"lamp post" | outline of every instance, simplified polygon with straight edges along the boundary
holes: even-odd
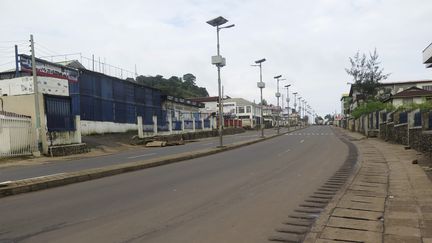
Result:
[[[230,28],[235,26],[234,24],[222,27],[220,26],[228,22],[229,21],[221,16],[217,17],[217,18],[207,21],[208,24],[214,27],[216,27],[217,35],[217,54],[216,56],[212,56],[212,64],[216,65],[218,74],[218,94],[219,116],[219,147],[223,147],[223,98],[221,95],[221,82],[220,71],[221,67],[222,67],[226,65],[226,60],[220,54],[219,33],[220,29]]]
[[[305,108],[306,110],[305,103],[306,101],[303,97],[302,100],[302,106],[303,120],[304,126],[306,126],[305,117],[306,113],[305,112]]]
[[[264,127],[263,110],[263,94],[262,89],[265,88],[265,84],[266,83],[262,82],[262,63],[266,61],[266,59],[264,58],[256,61],[255,60],[256,65],[251,65],[254,66],[258,66],[260,70],[260,82],[257,83],[257,86],[260,90],[261,108],[261,112],[260,110],[261,115],[261,119],[260,123],[261,129],[261,137],[264,138]]]
[[[296,97],[298,93],[299,92],[295,92],[293,93],[294,97],[294,109],[297,113],[298,116],[297,105],[297,97]],[[296,120],[296,128],[297,126],[298,120],[297,122]],[[297,115],[296,117],[298,117]]]
[[[281,133],[280,132],[279,117],[279,99],[281,95],[279,91],[279,83],[281,79],[279,79],[283,76],[281,75],[279,75],[274,77],[277,81],[277,91],[275,95],[277,99],[277,107],[278,111],[276,119],[277,123],[277,134]]]
[[[302,103],[300,95],[298,98],[299,111],[300,125],[303,125],[301,124],[302,116]]]
[[[290,129],[290,114],[289,110],[290,112],[289,101],[290,103],[289,94],[289,88],[291,85],[289,84],[287,85],[285,85],[285,86],[287,90],[287,96],[286,100],[287,104],[288,125],[287,124],[288,128],[288,132]]]

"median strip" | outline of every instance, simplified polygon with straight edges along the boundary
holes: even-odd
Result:
[[[160,166],[192,159],[206,156],[246,146],[277,137],[296,130],[291,131],[263,138],[227,145],[222,148],[212,148],[166,156],[140,161],[130,162],[117,165],[113,165],[97,168],[82,170],[82,171],[62,173],[38,177],[12,181],[6,183],[2,183],[0,187],[0,198],[15,195],[17,194],[30,192],[82,182],[101,178],[134,171]]]

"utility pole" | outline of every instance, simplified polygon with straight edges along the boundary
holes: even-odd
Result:
[[[15,47],[15,78],[20,76],[19,71],[19,67],[18,52],[18,47],[17,45],[13,46]]]
[[[40,136],[41,136],[40,131],[41,133],[40,124],[40,117],[39,96],[39,92],[37,78],[37,74],[35,52],[33,35],[30,35],[31,51],[31,55],[33,83],[34,94],[35,100],[34,98],[35,104],[35,116],[36,120],[35,129],[36,127],[35,135],[35,139],[36,147],[37,151],[34,152],[39,153],[39,154],[36,155],[40,155]]]

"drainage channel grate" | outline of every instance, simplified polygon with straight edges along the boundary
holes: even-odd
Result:
[[[282,226],[276,228],[274,233],[268,238],[269,241],[274,242],[297,243],[302,242],[305,236],[309,231],[311,227],[320,214],[340,189],[346,182],[353,170],[357,161],[358,154],[355,145],[351,143],[349,137],[337,134],[341,141],[347,145],[349,150],[349,154],[340,169],[331,177],[307,199],[292,213],[288,215],[288,219],[282,223]]]

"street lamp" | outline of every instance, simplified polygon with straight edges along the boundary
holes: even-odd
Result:
[[[219,136],[220,140],[219,147],[223,147],[223,98],[221,95],[221,85],[220,68],[226,65],[226,60],[220,54],[219,33],[220,29],[230,28],[235,26],[234,24],[222,27],[220,26],[228,22],[229,21],[221,16],[217,17],[217,18],[207,21],[208,24],[214,27],[216,27],[217,33],[217,54],[216,56],[212,56],[211,61],[212,59],[212,64],[216,65],[218,74],[218,94],[219,116]]]
[[[290,103],[289,94],[289,88],[291,85],[289,84],[287,85],[285,85],[285,87],[287,90],[287,96],[286,100],[287,104],[288,122],[288,132],[290,129],[290,114],[289,110],[290,112],[289,101]]]
[[[293,93],[294,97],[294,109],[297,113],[298,116],[297,105],[297,97],[296,97],[298,93],[299,92],[295,92]],[[297,128],[297,123],[298,123],[297,119],[297,115],[296,118],[296,126]]]
[[[277,98],[277,107],[278,111],[277,115],[276,119],[277,117],[277,134],[281,133],[280,132],[280,128],[279,119],[280,115],[279,104],[279,99],[281,95],[279,91],[279,82],[283,80],[286,80],[284,79],[279,79],[283,76],[281,75],[279,75],[274,77],[277,81],[277,91],[275,95]]]
[[[302,108],[303,118],[304,126],[305,124],[304,120],[305,122],[305,111],[306,107],[305,106],[305,102],[306,102],[304,98],[302,98]]]
[[[303,125],[301,124],[302,116],[302,108],[301,103],[302,105],[301,98],[299,95],[298,100],[298,104],[299,108],[297,109],[299,109],[298,113],[299,111],[300,125]]]
[[[261,130],[261,137],[264,138],[264,127],[263,110],[263,94],[262,89],[265,88],[265,84],[266,83],[262,82],[262,63],[266,61],[266,59],[265,58],[255,61],[256,65],[251,65],[254,66],[258,66],[260,70],[260,82],[257,83],[257,86],[260,90],[261,108],[261,118],[260,122]]]

